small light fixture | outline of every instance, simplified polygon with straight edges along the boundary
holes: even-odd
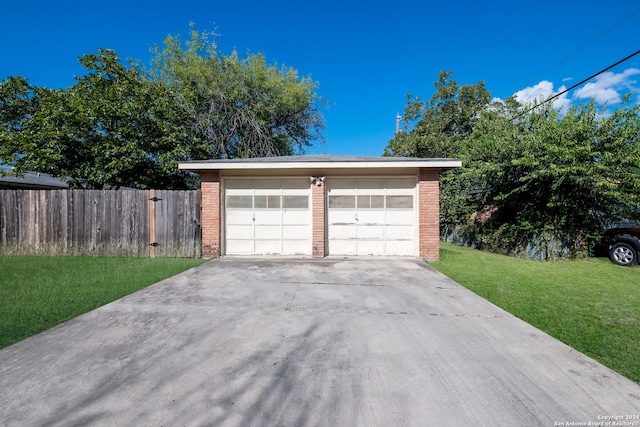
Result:
[[[322,182],[324,182],[325,178],[324,176],[312,176],[310,177],[310,181],[312,184],[316,184],[317,186],[321,186]]]

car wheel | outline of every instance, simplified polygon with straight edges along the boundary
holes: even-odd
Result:
[[[637,253],[633,247],[626,243],[620,242],[612,246],[609,251],[609,257],[611,261],[618,265],[623,266],[634,266],[637,262]]]

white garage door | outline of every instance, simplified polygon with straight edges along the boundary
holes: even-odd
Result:
[[[328,192],[328,239],[329,253],[333,255],[397,255],[412,256],[416,255],[415,234],[415,208],[414,204],[416,183],[415,178],[393,178],[383,179],[379,178],[365,179],[342,178],[329,180],[327,184]]]
[[[226,254],[242,254],[247,255],[256,254],[307,255],[311,253],[310,185],[308,178],[306,180],[278,179],[225,179],[225,230]]]

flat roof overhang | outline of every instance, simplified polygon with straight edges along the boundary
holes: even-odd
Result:
[[[289,170],[293,169],[300,170],[352,170],[356,169],[363,170],[392,170],[396,169],[415,170],[422,168],[432,168],[442,170],[458,168],[462,166],[461,160],[455,159],[432,159],[418,158],[338,156],[333,157],[312,155],[313,156],[291,156],[249,159],[229,159],[194,161],[180,162],[178,166],[180,170],[185,170],[194,172],[212,170],[238,171],[259,170]]]

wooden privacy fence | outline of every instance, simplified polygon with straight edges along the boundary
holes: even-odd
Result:
[[[201,257],[201,191],[137,190],[0,190],[0,254],[92,255],[123,256]]]

